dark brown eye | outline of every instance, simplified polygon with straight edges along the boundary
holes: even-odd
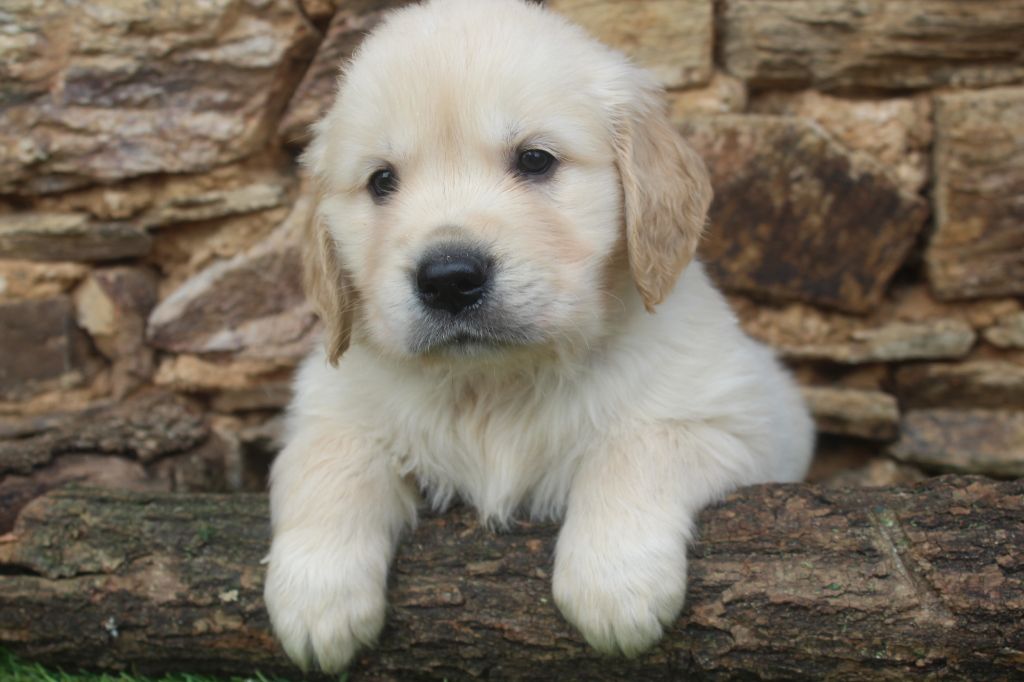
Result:
[[[537,149],[529,149],[520,153],[517,162],[517,170],[524,175],[535,176],[542,176],[548,174],[555,164],[555,158],[549,153],[545,151]]]
[[[398,189],[398,178],[394,171],[389,168],[376,171],[370,178],[368,183],[368,187],[372,195],[379,200],[383,199],[394,192]]]

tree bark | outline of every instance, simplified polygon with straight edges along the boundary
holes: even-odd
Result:
[[[1024,481],[998,482],[980,478],[942,477],[908,488],[832,490],[808,485],[762,486],[745,489],[701,515],[701,538],[691,550],[688,602],[681,617],[655,650],[632,661],[604,657],[593,653],[557,612],[549,595],[555,525],[520,523],[499,535],[480,527],[470,510],[425,519],[403,544],[392,573],[390,620],[378,646],[360,657],[351,673],[354,680],[487,679],[550,680],[825,678],[844,680],[944,677],[973,680],[1014,678],[1024,667]],[[282,655],[271,634],[260,595],[269,524],[263,495],[182,495],[63,490],[35,500],[22,511],[13,533],[0,538],[0,644],[27,658],[68,667],[247,674],[257,671],[301,677]]]

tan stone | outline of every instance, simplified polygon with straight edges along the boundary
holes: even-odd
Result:
[[[745,83],[721,71],[716,71],[706,86],[678,91],[669,91],[667,95],[671,120],[678,125],[686,121],[688,117],[695,115],[710,115],[728,113],[739,113],[747,108],[748,95]]]
[[[319,22],[320,21],[329,20],[335,11],[336,7],[340,0],[299,0],[305,14],[313,21]]]
[[[50,213],[33,211],[0,215],[0,253],[9,258],[43,261],[103,261],[142,256],[148,253],[151,247],[151,240],[147,234],[130,223],[122,222],[96,223],[83,213]]]
[[[796,93],[769,93],[758,98],[750,105],[753,111],[769,114],[797,116],[815,121],[849,149],[868,154],[893,176],[906,191],[916,194],[923,189],[930,177],[930,151],[933,135],[931,98],[925,96],[878,99],[846,99],[810,91],[803,91]]]
[[[195,174],[151,175],[124,180],[114,185],[95,186],[56,195],[49,195],[35,198],[34,207],[40,211],[56,212],[86,212],[99,221],[124,221],[130,219],[134,225],[142,228],[163,227],[174,224],[209,220],[274,208],[287,204],[295,182],[292,164],[275,158],[271,151],[241,162],[215,168],[210,172]]]
[[[640,3],[629,0],[547,0],[547,5],[585,28],[602,41],[623,51],[637,63],[648,69],[668,88],[678,88],[708,82],[712,74],[713,0],[646,0]]]
[[[0,260],[0,302],[48,298],[70,291],[89,271],[87,266],[76,263],[44,263],[16,260]]]
[[[311,138],[310,126],[324,114],[333,99],[343,64],[353,53],[366,34],[377,25],[387,10],[407,4],[409,0],[357,0],[350,2],[345,2],[334,12],[324,38],[312,62],[306,71],[289,104],[279,126],[279,136],[286,145],[305,145]]]
[[[982,299],[973,301],[958,302],[954,304],[958,310],[962,311],[966,319],[976,328],[981,329],[1000,326],[1008,321],[1012,321],[1015,314],[1023,312],[1020,303],[1013,299]]]
[[[13,0],[5,4],[0,42],[0,73],[6,93],[0,105],[0,193],[50,193],[97,182],[108,182],[150,173],[203,171],[253,154],[264,144],[267,128],[290,93],[303,63],[316,45],[316,32],[292,0],[212,0],[208,2],[154,3],[139,0],[69,3],[59,0]]]
[[[245,391],[267,385],[273,386],[290,379],[296,361],[279,361],[256,359],[209,359],[191,355],[176,355],[163,358],[154,377],[154,384],[174,391],[186,393],[216,393],[224,391]]]
[[[936,176],[935,201],[936,229],[926,253],[929,279],[937,295],[947,299],[1024,294],[1024,132],[1024,86],[942,95],[937,99],[935,160]]]
[[[893,322],[877,328],[857,330],[851,334],[851,359],[869,358],[884,361],[892,361],[941,357],[960,357],[966,354],[973,345],[976,335],[970,326],[958,320],[936,320],[924,323]]]
[[[760,89],[814,85],[817,89],[906,90],[948,85],[989,85],[1013,82],[1024,76],[1024,3],[1001,0],[974,0],[967,6],[960,0],[731,0],[719,3],[718,32],[720,56],[727,70]]]
[[[139,223],[146,227],[157,227],[186,222],[205,221],[230,215],[251,213],[259,210],[281,206],[285,200],[284,188],[278,185],[256,184],[235,190],[214,191],[188,197],[183,200],[169,201],[148,211],[139,218]]]
[[[899,411],[895,397],[883,392],[831,387],[803,387],[802,391],[820,432],[836,435],[851,436],[873,440],[891,440],[898,434]]]
[[[955,409],[938,408],[908,411],[902,419],[900,440],[891,448],[891,453],[900,460],[909,461],[934,470],[1008,477],[1024,477],[1024,412],[1007,410]]]
[[[79,381],[50,382],[34,386],[31,393],[23,392],[14,400],[6,400],[0,394],[0,415],[31,416],[56,411],[69,411],[86,409],[108,400],[112,390],[111,372],[107,367],[97,367],[91,363],[89,373]]]
[[[310,350],[316,327],[316,317],[306,300],[302,286],[302,268],[296,232],[308,218],[311,204],[307,197],[297,203],[288,219],[263,242],[229,260],[214,264],[188,280],[156,307],[149,318],[147,335],[151,344],[164,350],[191,354],[230,353],[239,357],[287,359],[297,360]]]
[[[996,323],[984,330],[984,338],[990,343],[1001,348],[1009,348],[1024,349],[1024,310],[1001,317]]]
[[[904,262],[928,214],[921,199],[902,190],[877,163],[861,155],[853,155],[809,121],[782,117],[725,115],[717,117],[691,118],[679,128],[707,162],[716,195],[710,211],[711,227],[701,251],[715,279],[727,289],[780,300],[798,300],[855,312],[868,312],[879,305],[892,276]]]
[[[902,403],[915,407],[933,407],[937,406],[958,407],[1024,408],[1024,366],[1009,362],[994,360],[973,360],[957,364],[936,364],[910,365],[899,369],[895,374],[896,389]]]
[[[748,300],[733,297],[732,301],[746,331],[755,337],[775,347],[782,356],[795,360],[826,361],[843,364],[858,364],[933,359],[956,359],[964,357],[972,350],[977,334],[965,320],[951,315],[931,317],[927,315],[907,319],[903,308],[890,302],[876,314],[866,318],[824,312],[801,304],[791,304],[779,307],[757,305]]]
[[[74,297],[78,324],[89,333],[98,349],[111,361],[114,398],[120,398],[149,379],[153,371],[153,352],[145,343],[145,324],[149,313],[156,302],[156,280],[152,272],[136,267],[117,267],[96,270],[76,289]]]

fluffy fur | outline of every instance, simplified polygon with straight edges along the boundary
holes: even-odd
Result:
[[[297,380],[287,445],[273,466],[271,488],[273,531],[265,598],[277,635],[294,661],[331,671],[345,667],[360,646],[372,644],[385,622],[387,570],[400,535],[414,523],[422,497],[436,509],[462,498],[497,528],[517,513],[564,520],[556,550],[552,591],[562,612],[598,650],[634,655],[653,645],[684,604],[687,546],[698,510],[742,484],[801,479],[812,452],[812,423],[795,387],[768,350],[748,339],[694,257],[712,194],[703,164],[672,129],[662,111],[660,90],[649,76],[560,17],[522,0],[434,0],[395,12],[368,38],[347,68],[334,105],[317,127],[306,161],[318,187],[318,206],[307,236],[308,286],[325,324],[325,345],[305,361]],[[494,259],[493,286],[471,317],[441,319],[418,302],[412,272],[427,249],[449,242],[474,244]],[[543,148],[559,159],[550,177],[525,178],[514,171],[517,150]],[[385,164],[396,171],[399,189],[385,200],[375,200],[367,188],[368,178]]]

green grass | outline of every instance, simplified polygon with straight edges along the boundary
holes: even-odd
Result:
[[[58,669],[51,669],[38,664],[21,661],[5,650],[0,649],[0,682],[286,682],[281,678],[270,678],[257,673],[250,677],[216,677],[188,674],[176,674],[159,677],[138,676],[125,673],[116,674],[104,673],[89,673],[77,672],[71,673]],[[346,676],[342,675],[339,682],[345,682]]]

